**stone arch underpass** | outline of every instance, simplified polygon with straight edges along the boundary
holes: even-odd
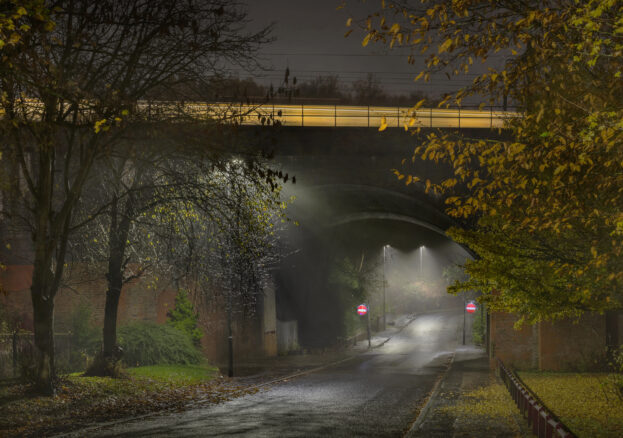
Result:
[[[270,149],[275,157],[272,166],[296,179],[296,184],[286,183],[284,190],[285,197],[296,196],[295,201],[288,207],[287,215],[301,224],[288,235],[291,247],[276,273],[275,283],[277,320],[298,322],[300,344],[311,347],[328,345],[340,329],[340,307],[327,284],[332,269],[330,259],[345,248],[371,255],[380,253],[385,243],[408,252],[420,247],[452,249],[456,261],[469,256],[469,252],[451,241],[444,232],[456,223],[444,213],[444,203],[441,197],[425,193],[423,182],[406,185],[395,176],[392,169],[401,168],[402,159],[411,158],[414,147],[422,143],[432,130],[424,129],[417,135],[397,129],[380,132],[375,128],[282,127],[270,135]],[[444,164],[409,159],[408,171],[419,176],[422,182],[428,179],[437,181],[451,175],[451,169]],[[497,130],[481,129],[462,129],[460,133],[472,138],[499,138],[505,134]],[[257,140],[262,133],[255,128],[248,129]]]
[[[296,198],[287,213],[300,224],[288,240],[293,241],[295,255],[286,259],[276,284],[277,306],[277,319],[282,320],[297,320],[299,330],[299,338],[304,346],[324,346],[339,331],[340,311],[339,303],[334,302],[324,280],[331,275],[328,263],[339,245],[339,241],[366,249],[368,254],[376,248],[380,250],[385,242],[405,251],[423,245],[433,247],[442,245],[446,248],[453,245],[454,261],[471,256],[469,251],[452,242],[444,232],[455,223],[443,211],[439,200],[429,200],[424,193],[415,190],[411,196],[399,191],[369,185],[342,183],[332,183],[306,187],[289,187],[285,192],[295,194]],[[360,230],[361,240],[354,230]],[[367,242],[359,244],[358,240]]]

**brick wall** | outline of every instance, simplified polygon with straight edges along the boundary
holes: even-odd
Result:
[[[91,316],[93,324],[103,326],[106,287],[106,283],[101,274],[97,275],[74,267],[67,287],[60,289],[55,299],[55,332],[67,332],[70,328],[72,312],[81,304],[85,304],[90,307],[92,312]],[[161,323],[166,322],[166,313],[174,304],[176,290],[163,280],[154,283],[153,279],[148,277],[135,280],[125,285],[122,291],[119,306],[118,320],[119,324],[135,321],[155,321]],[[26,330],[32,330],[32,304],[30,296],[30,288],[33,265],[9,265],[6,270],[0,273],[0,281],[6,293],[0,296],[0,303],[7,312],[21,321],[21,327]]]
[[[491,357],[501,359],[506,365],[520,369],[539,369],[545,371],[568,371],[593,369],[602,365],[606,347],[605,324],[605,315],[593,314],[586,314],[577,321],[569,319],[552,322],[544,322],[534,325],[524,325],[520,330],[516,330],[512,327],[518,318],[510,314],[492,313],[490,320],[490,337]],[[619,315],[621,323],[623,321],[623,315]]]
[[[540,335],[539,366],[540,370],[555,371],[587,370],[598,366],[603,360],[606,346],[605,323],[605,316],[596,314],[585,314],[579,321],[567,320],[540,323]]]
[[[514,325],[517,319],[514,315],[503,313],[492,313],[490,320],[490,349],[492,357],[500,358],[507,366],[523,369],[530,369],[538,366],[535,355],[538,350],[538,335],[532,326],[525,325],[519,330],[515,330]]]

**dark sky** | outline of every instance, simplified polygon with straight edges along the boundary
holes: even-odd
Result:
[[[278,86],[282,83],[286,66],[300,83],[322,75],[338,75],[345,88],[358,79],[364,78],[369,73],[374,73],[388,93],[409,95],[413,91],[421,91],[434,98],[458,89],[472,82],[475,72],[486,72],[487,65],[473,66],[469,75],[449,80],[444,73],[433,75],[430,82],[414,82],[414,78],[423,67],[424,55],[416,55],[416,65],[407,64],[408,48],[395,48],[391,50],[385,45],[372,43],[365,48],[360,45],[365,33],[354,25],[355,31],[347,38],[343,37],[347,30],[346,24],[347,18],[364,19],[370,13],[380,9],[381,0],[241,0],[246,3],[252,28],[258,29],[274,22],[274,42],[261,50],[261,58],[266,70],[262,72],[247,73],[239,72],[240,77],[253,76],[257,82]],[[505,54],[490,54],[488,62],[498,64],[504,62]],[[463,103],[476,104],[487,99],[473,97]],[[344,2],[345,8],[337,9]]]
[[[275,23],[274,42],[262,50],[262,58],[268,70],[262,73],[261,82],[277,85],[282,81],[286,67],[302,82],[320,75],[337,74],[345,85],[364,77],[369,72],[374,73],[381,81],[384,88],[392,94],[408,94],[412,91],[421,89],[433,96],[448,90],[449,84],[445,76],[436,78],[429,85],[422,82],[414,83],[413,78],[418,74],[417,66],[408,65],[405,49],[391,50],[380,44],[372,44],[364,48],[361,44],[363,33],[355,31],[347,38],[343,37],[347,30],[346,21],[348,17],[363,18],[381,3],[376,0],[369,0],[363,4],[360,0],[347,0],[345,8],[337,10],[342,0],[247,0],[248,12],[255,28],[271,23]]]

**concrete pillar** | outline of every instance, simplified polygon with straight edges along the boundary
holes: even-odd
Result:
[[[265,356],[277,356],[277,335],[276,331],[277,329],[276,306],[274,285],[271,283],[264,289],[263,302],[262,322],[263,338],[263,345]]]

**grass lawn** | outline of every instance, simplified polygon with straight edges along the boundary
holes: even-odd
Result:
[[[221,378],[216,368],[208,365],[162,365],[140,367],[127,369],[128,377],[119,379],[95,377],[83,377],[77,374],[62,377],[58,386],[58,394],[54,397],[42,397],[33,395],[28,385],[17,383],[5,383],[0,385],[0,437],[11,436],[42,436],[79,428],[98,421],[104,421],[158,411],[182,409],[192,402],[217,403],[231,399],[250,392],[256,392],[255,388],[243,386]]]
[[[208,381],[219,375],[219,371],[217,367],[206,365],[155,365],[125,369],[133,377],[150,379],[154,380],[165,381],[177,384],[195,384]]]
[[[520,372],[519,377],[568,428],[580,438],[618,438],[623,437],[623,401],[617,395],[611,380],[612,375],[601,373],[559,373],[537,372]]]
[[[464,423],[472,426],[475,432],[481,433],[483,437],[488,436],[499,436],[494,431],[501,426],[507,431],[512,431],[511,437],[523,437],[532,436],[520,422],[522,421],[519,411],[505,386],[501,383],[492,380],[489,385],[461,394],[454,404],[438,409],[443,413],[447,413]]]

